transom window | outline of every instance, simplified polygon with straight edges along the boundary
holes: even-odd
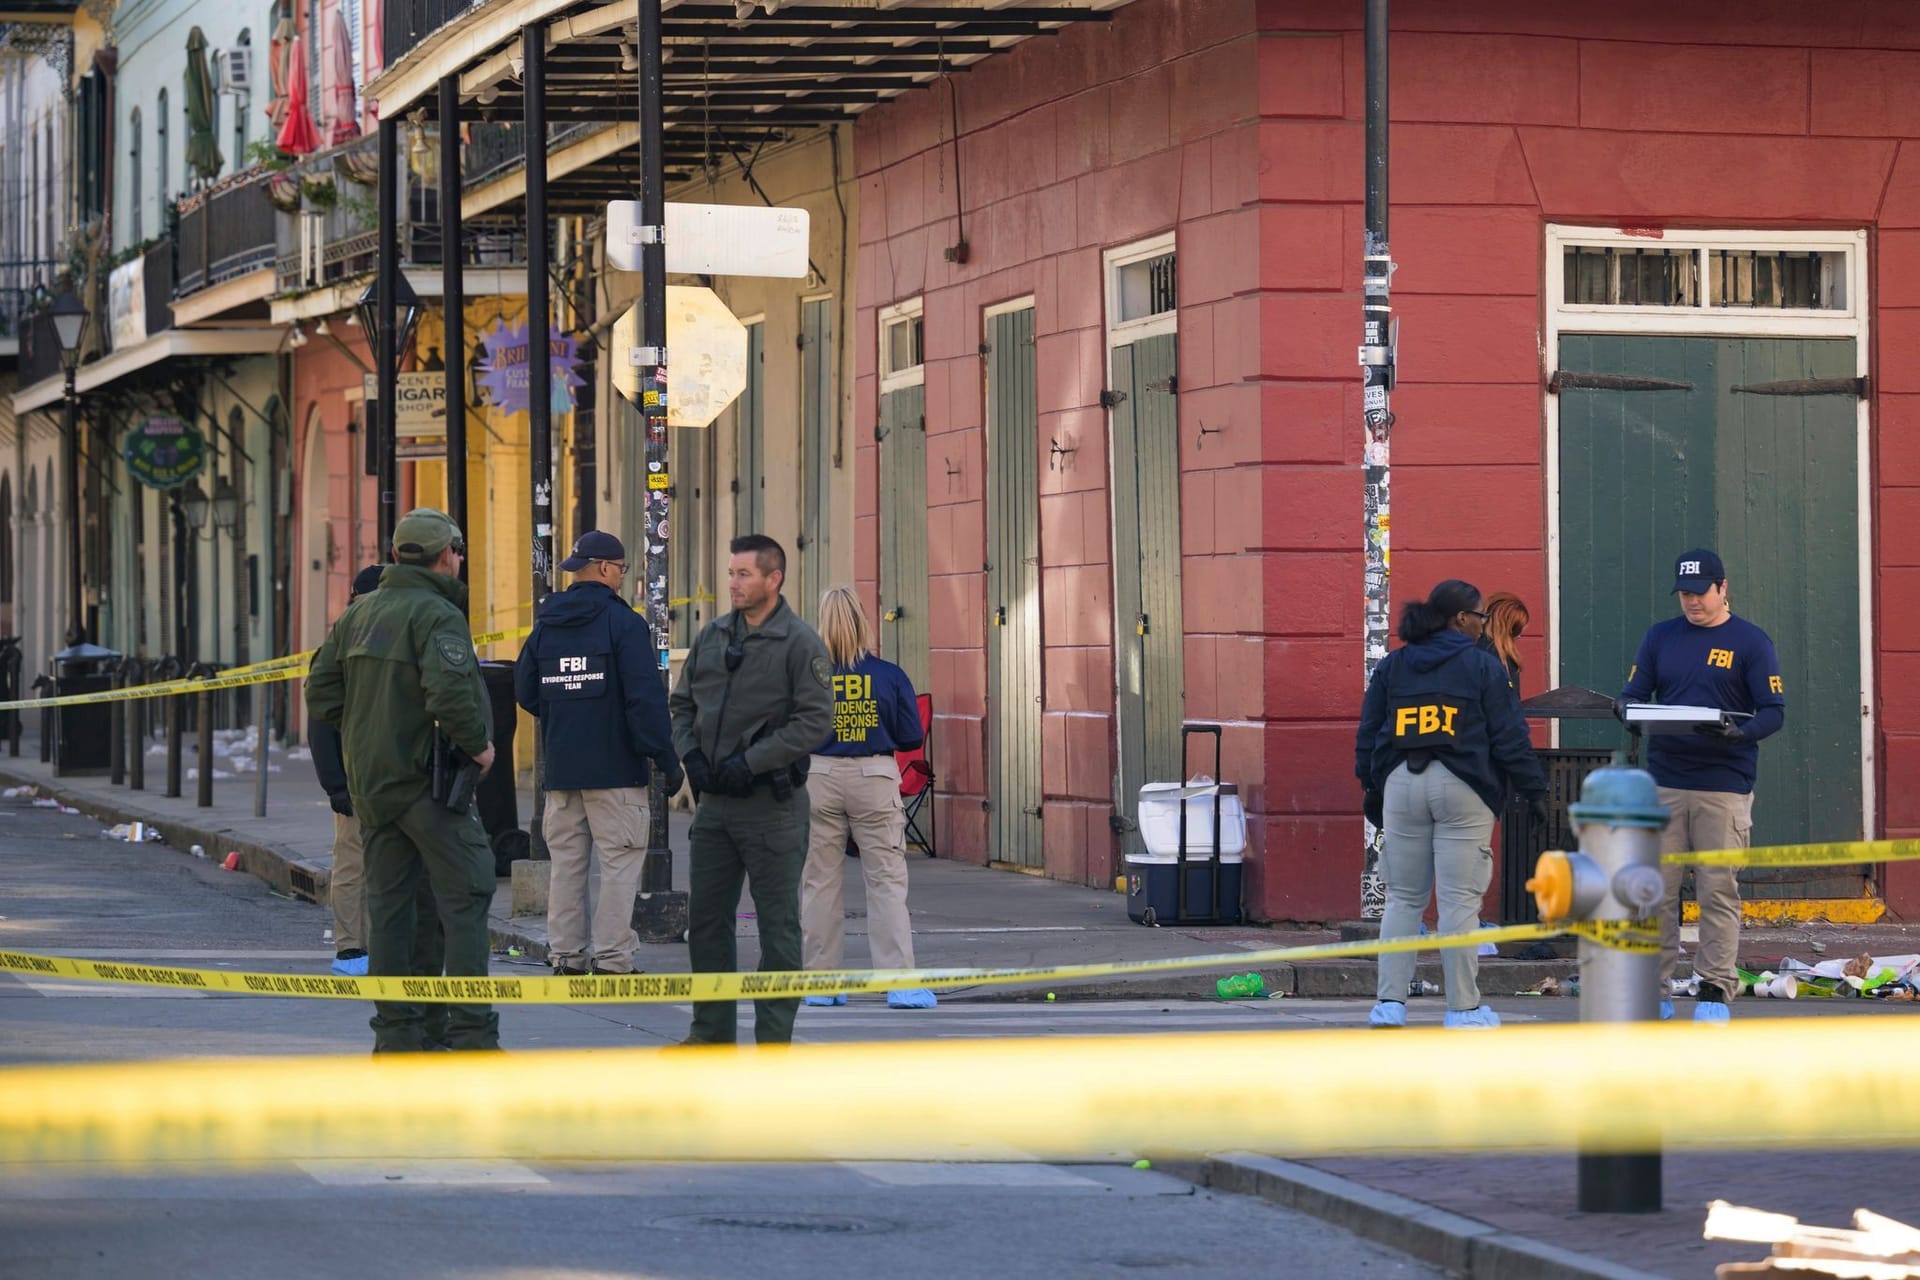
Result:
[[[1565,245],[1562,252],[1564,303],[1569,306],[1743,310],[1769,312],[1849,310],[1850,251],[1843,249],[1805,249],[1700,245],[1689,247],[1613,243]]]
[[[923,306],[921,299],[912,299],[881,310],[879,318],[879,335],[881,388],[883,392],[922,383],[924,379],[924,339]]]

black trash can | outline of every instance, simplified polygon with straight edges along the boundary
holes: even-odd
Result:
[[[514,695],[514,663],[499,661],[482,661],[479,665],[488,692],[494,726],[493,741],[496,752],[495,765],[476,789],[476,806],[495,858],[496,875],[509,875],[511,862],[530,857],[530,839],[519,823],[515,782],[514,749],[518,710]]]
[[[112,736],[111,703],[102,702],[60,707],[54,711],[55,735],[52,763],[55,777],[110,772]],[[65,696],[109,691],[114,687],[113,672],[122,655],[114,651],[84,642],[61,651],[53,656],[53,671],[56,696]]]

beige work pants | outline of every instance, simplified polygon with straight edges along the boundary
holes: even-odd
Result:
[[[644,863],[650,823],[649,795],[645,787],[547,791],[542,825],[551,860],[547,925],[549,960],[555,966],[598,969],[612,973],[632,972],[638,937],[632,927],[632,916]],[[595,849],[598,853],[598,883],[589,914],[589,878]]]
[[[333,914],[334,948],[336,952],[354,949],[366,951],[368,935],[365,892],[365,850],[358,818],[337,814],[333,816],[334,838],[329,886],[329,902]]]
[[[1662,854],[1750,847],[1753,795],[1659,787],[1658,798],[1672,813],[1662,839]],[[1692,867],[1700,916],[1700,932],[1694,971],[1701,980],[1717,985],[1730,1001],[1740,990],[1735,968],[1743,910],[1734,867]],[[1688,867],[1663,866],[1664,892],[1660,908],[1661,934],[1660,995],[1667,999],[1677,962],[1679,943],[1679,897]]]
[[[898,766],[893,756],[847,757],[812,756],[807,790],[811,812],[809,848],[800,890],[805,963],[808,969],[837,969],[844,966],[844,875],[849,832],[859,848],[859,864],[865,879],[870,966],[877,969],[908,969],[915,965],[907,902],[908,879],[904,841],[905,822]]]

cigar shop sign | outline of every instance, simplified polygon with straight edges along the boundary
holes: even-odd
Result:
[[[176,416],[155,414],[147,417],[128,431],[121,449],[123,461],[130,475],[141,484],[153,489],[166,490],[176,488],[196,476],[204,468],[206,451],[204,437]]]

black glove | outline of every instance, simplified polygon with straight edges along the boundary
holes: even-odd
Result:
[[[751,795],[755,784],[755,776],[745,760],[744,752],[736,752],[721,763],[714,776],[715,789],[722,794],[743,798]]]
[[[353,810],[348,792],[342,791],[328,793],[329,803],[333,812],[339,815],[349,817],[353,817]]]
[[[1622,723],[1626,724],[1626,710],[1627,704],[1623,698],[1615,698],[1611,704],[1611,710],[1614,717]]]
[[[1546,792],[1529,792],[1525,797],[1531,819],[1536,826],[1545,827],[1550,819],[1550,808]]]
[[[686,754],[680,761],[685,777],[691,784],[697,800],[700,793],[713,791],[711,767],[703,751],[697,749]]]
[[[1384,795],[1382,791],[1368,786],[1364,791],[1363,802],[1363,812],[1367,820],[1377,829],[1384,829]]]
[[[686,773],[679,761],[672,756],[668,756],[664,763],[656,763],[663,783],[665,796],[670,799],[679,792],[686,779]]]
[[[1746,735],[1739,725],[1723,722],[1698,725],[1693,732],[1697,735],[1728,744],[1739,744],[1747,741]]]

